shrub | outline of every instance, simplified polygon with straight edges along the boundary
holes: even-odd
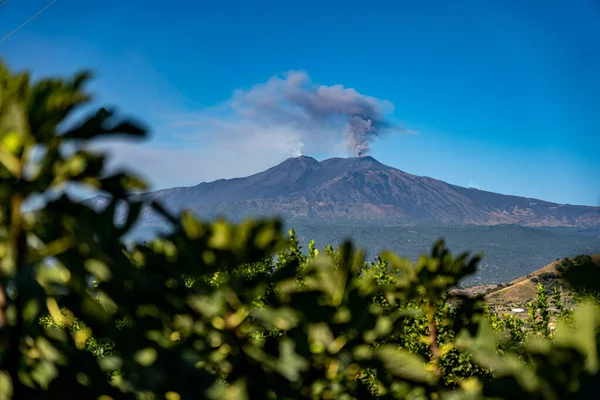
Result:
[[[539,273],[538,277],[541,281],[546,282],[554,281],[556,280],[556,276],[553,274],[549,272],[544,272],[540,274]]]

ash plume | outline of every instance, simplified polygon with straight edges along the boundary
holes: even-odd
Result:
[[[322,135],[332,135],[344,140],[346,148],[356,156],[364,156],[368,154],[372,142],[383,133],[393,127],[386,119],[384,115],[386,111],[391,111],[393,107],[390,102],[361,94],[353,89],[338,85],[329,86],[313,84],[307,74],[302,71],[291,71],[280,77],[273,77],[265,83],[257,85],[248,90],[237,90],[230,104],[239,116],[254,121],[260,121],[267,126],[282,126],[302,132],[302,142],[307,143],[327,139]],[[302,148],[303,144],[299,143],[296,148]],[[311,134],[319,131],[319,135]]]

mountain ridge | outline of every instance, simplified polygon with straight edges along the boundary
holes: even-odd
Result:
[[[348,222],[401,225],[414,223],[484,225],[512,224],[537,227],[547,226],[591,228],[600,226],[600,207],[560,204],[538,199],[502,194],[458,186],[425,176],[417,176],[386,165],[369,156],[346,158],[333,157],[320,162],[309,156],[288,158],[267,170],[243,177],[203,182],[194,186],[173,188],[131,195],[132,200],[157,201],[170,211],[177,212],[189,208],[201,217],[210,218],[222,216],[235,220],[255,216],[281,216],[287,219],[325,222]],[[87,199],[87,203],[98,203],[98,198]]]

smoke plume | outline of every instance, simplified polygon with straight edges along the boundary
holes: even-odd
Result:
[[[236,91],[230,104],[238,116],[255,122],[259,121],[269,127],[281,126],[303,133],[299,136],[304,139],[293,148],[294,153],[300,153],[304,142],[327,139],[322,135],[338,135],[337,139],[344,140],[346,148],[356,156],[364,156],[369,152],[371,143],[380,135],[393,127],[385,118],[384,112],[393,110],[391,103],[361,94],[351,88],[346,88],[342,85],[325,86],[312,84],[309,77],[304,71],[291,71],[280,77],[273,77],[266,82],[252,87],[248,90],[240,90]],[[310,134],[309,132],[319,132],[320,138]]]

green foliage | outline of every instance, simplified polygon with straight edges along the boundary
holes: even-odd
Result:
[[[567,258],[568,262],[563,260],[563,265],[565,268],[563,275],[571,284],[571,288],[574,292],[576,301],[582,301],[590,298],[597,301],[600,300],[600,267],[593,260],[590,256],[580,255],[571,260]]]
[[[569,310],[566,306],[561,293],[560,289],[556,286],[553,289],[553,299],[558,315],[557,317],[562,319],[566,318],[569,314]]]
[[[126,172],[107,176],[103,155],[86,151],[92,139],[120,134],[142,137],[145,130],[102,109],[70,128],[63,128],[64,120],[89,99],[82,87],[88,76],[82,73],[71,80],[50,79],[32,83],[26,74],[14,75],[2,65],[0,72],[0,333],[3,339],[0,357],[0,398],[101,398],[350,399],[387,398],[391,399],[578,398],[594,392],[598,376],[597,332],[600,327],[599,309],[587,301],[575,310],[568,323],[560,323],[552,339],[548,334],[548,300],[541,285],[531,311],[534,327],[545,335],[529,340],[520,321],[512,317],[500,318],[485,310],[482,299],[449,295],[459,282],[475,272],[480,258],[462,254],[454,257],[440,240],[414,263],[387,251],[371,263],[348,241],[337,249],[328,246],[322,255],[311,242],[305,255],[293,230],[286,239],[277,220],[249,221],[234,226],[223,220],[203,223],[190,214],[170,215],[157,204],[152,207],[172,223],[172,233],[127,249],[122,239],[138,218],[143,206],[126,195],[145,186]],[[60,192],[68,184],[82,184],[112,196],[108,207],[98,212]],[[24,214],[22,205],[37,195],[48,200],[41,210]],[[125,224],[114,223],[119,204],[127,205]]]
[[[537,288],[536,301],[528,303],[528,313],[534,332],[538,333],[546,337],[550,337],[550,320],[549,305],[544,286],[540,283],[538,283]]]

